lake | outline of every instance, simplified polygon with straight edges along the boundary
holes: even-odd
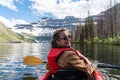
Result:
[[[38,80],[38,77],[42,76],[46,71],[45,65],[44,63],[36,66],[32,66],[24,64],[23,61],[24,57],[31,55],[36,56],[44,60],[48,59],[46,57],[48,53],[50,47],[50,43],[48,42],[46,43],[10,43],[0,44],[0,80]],[[78,45],[72,45],[74,48],[78,50],[86,56],[91,60],[92,60],[94,64],[97,64],[102,63],[116,65],[120,66],[120,46],[116,45],[113,46],[109,45],[96,45],[98,44],[92,45],[82,45],[76,44]],[[108,69],[103,68],[99,68],[99,69],[103,74],[106,78],[106,80],[120,80],[120,70],[116,69],[112,69],[108,68]]]

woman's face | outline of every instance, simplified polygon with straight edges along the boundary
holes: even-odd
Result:
[[[70,47],[71,45],[71,41],[70,43],[71,39],[71,35],[66,31],[62,31],[64,32],[61,32],[59,38],[56,42],[58,46],[63,46]]]

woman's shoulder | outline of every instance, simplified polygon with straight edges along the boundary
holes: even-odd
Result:
[[[67,50],[63,52],[62,56],[67,57],[74,55],[76,55],[74,51],[68,50]]]

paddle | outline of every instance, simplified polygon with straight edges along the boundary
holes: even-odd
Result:
[[[43,61],[43,60],[37,57],[33,56],[28,56],[24,58],[23,62],[26,64],[35,66],[36,65],[42,64],[43,63],[47,63],[47,61]],[[97,67],[104,68],[109,68],[116,69],[120,69],[120,66],[111,65],[107,64],[98,64]]]
[[[24,64],[33,65],[33,66],[38,65],[45,62],[41,61],[43,60],[39,58],[34,56],[26,56],[23,60]]]
[[[111,65],[107,64],[98,64],[97,67],[104,68],[109,68],[116,69],[120,69],[120,66]]]

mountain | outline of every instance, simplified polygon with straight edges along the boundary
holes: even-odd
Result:
[[[0,22],[0,41],[1,43],[6,42],[21,42],[22,41],[20,36],[16,33],[7,28],[4,24]]]
[[[14,31],[19,32],[17,33],[27,34],[31,34],[37,36],[39,36],[44,33],[49,33],[47,34],[51,33],[52,30],[59,28],[64,28],[62,27],[70,29],[74,27],[75,27],[80,23],[84,25],[86,20],[85,18],[77,18],[73,16],[67,16],[63,19],[55,19],[51,17],[44,17],[39,19],[35,22],[33,22],[29,24],[17,24],[11,29]],[[96,20],[97,16],[95,15],[90,17],[93,18],[94,22]]]
[[[63,19],[54,19],[50,17],[44,17],[39,19],[35,22],[33,22],[29,24],[17,24],[10,30],[12,30],[18,33],[25,35],[29,35],[30,34],[36,36],[44,36],[45,35],[50,36],[55,29],[61,28],[65,27],[64,28],[72,29],[72,28],[77,26],[80,22],[84,23],[85,21],[85,19],[79,18],[77,18],[73,16],[67,16]]]
[[[12,26],[11,30],[16,32],[22,35],[24,35],[28,37],[33,36],[35,36],[35,41],[40,42],[49,38],[50,40],[52,33],[53,35],[53,31],[59,28],[67,28],[69,30],[76,29],[77,26],[80,22],[83,26],[85,23],[86,19],[84,18],[77,18],[73,16],[66,16],[65,18],[61,19],[55,19],[51,17],[47,17],[39,18],[36,22],[32,22],[28,24],[16,24],[13,28]],[[96,19],[97,16],[93,15],[95,16],[91,16],[91,18]]]

